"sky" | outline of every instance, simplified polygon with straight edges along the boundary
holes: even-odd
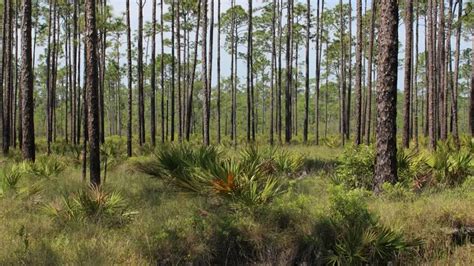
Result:
[[[108,0],[109,5],[113,6],[113,14],[120,17],[126,10],[126,0]],[[135,0],[130,0],[131,16],[131,21],[132,31],[136,30],[138,25],[138,6]],[[230,67],[223,67],[230,64],[230,56],[222,48],[222,73],[223,77],[227,77],[230,73]],[[399,59],[404,57],[404,50],[403,45],[405,41],[405,33],[403,21],[401,20],[399,24],[399,39],[401,44],[401,48],[399,51]],[[144,21],[151,21],[152,13],[152,0],[146,0],[144,10]],[[310,52],[310,69],[311,77],[314,77],[315,61],[315,50],[314,43],[312,43],[312,48]],[[424,34],[423,25],[420,26],[419,48],[420,52],[424,50]],[[403,64],[399,64],[398,88],[403,89]],[[246,72],[246,63],[239,59],[239,76],[244,77]],[[326,0],[325,2],[326,8],[332,8],[339,3],[339,0]],[[230,0],[222,0],[222,13],[230,7]],[[248,1],[246,0],[236,0],[236,4],[241,5],[246,9]],[[370,5],[366,8],[370,10],[371,0],[362,0],[363,10],[365,9],[365,4]],[[254,1],[254,9],[262,5],[263,0]],[[300,60],[302,63],[304,59],[304,45],[302,45]],[[470,44],[464,40],[463,40],[462,48],[470,47]],[[355,35],[356,29],[355,18],[353,24],[353,35]],[[217,72],[216,63],[216,56],[214,56],[214,66],[213,70]],[[216,73],[213,73],[213,85],[216,85]],[[122,48],[125,54],[126,42],[124,38]],[[356,4],[356,0],[351,0],[354,11]],[[161,51],[159,49],[160,41],[157,39],[157,51]],[[214,47],[217,47],[217,38],[214,39]],[[316,5],[316,0],[311,0],[312,6]],[[246,47],[239,47],[242,51],[246,51]],[[300,0],[299,2],[306,3],[306,1]],[[453,43],[452,45],[454,48],[454,38],[452,38]],[[215,0],[215,4],[217,9],[217,0]],[[157,16],[159,21],[159,8]],[[299,71],[305,71],[301,67]],[[355,17],[355,10],[352,15]],[[217,22],[217,13],[215,19]],[[161,0],[157,0],[158,4]],[[343,1],[347,4],[347,0]]]

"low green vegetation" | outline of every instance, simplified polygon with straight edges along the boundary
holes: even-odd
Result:
[[[371,192],[374,157],[373,147],[348,147],[343,150],[336,145],[315,147],[299,146],[272,148],[265,146],[234,149],[223,146],[205,148],[191,145],[171,145],[143,149],[137,156],[127,160],[123,139],[108,139],[102,150],[107,177],[101,188],[88,187],[82,179],[78,148],[64,149],[60,156],[40,156],[35,164],[16,162],[14,157],[2,159],[0,182],[0,264],[49,264],[133,264],[246,264],[255,263],[278,264],[295,264],[302,263],[340,265],[389,264],[449,264],[472,265],[474,261],[472,239],[474,223],[474,188],[472,143],[466,139],[458,150],[452,143],[440,144],[436,152],[430,153],[423,150],[404,150],[399,152],[399,183],[385,184],[383,194],[375,195]]]

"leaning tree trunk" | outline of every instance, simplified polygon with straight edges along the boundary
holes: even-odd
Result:
[[[87,58],[86,62],[87,74],[87,81],[86,85],[88,112],[88,133],[89,137],[90,167],[90,180],[92,185],[96,186],[100,185],[100,143],[98,97],[98,79],[97,56],[97,37],[95,0],[86,0],[85,4],[86,16],[86,48]]]
[[[380,4],[381,10],[381,19],[379,39],[378,66],[377,97],[377,116],[376,139],[375,185],[374,189],[376,193],[381,192],[383,183],[388,182],[395,183],[397,180],[397,167],[396,126],[397,80],[398,54],[398,4],[396,0],[381,0]]]
[[[32,0],[25,0],[23,4],[23,14],[22,37],[21,46],[22,44],[22,59],[21,76],[22,100],[21,104],[22,122],[21,120],[22,128],[22,150],[24,160],[35,161],[35,150],[34,127],[34,108],[33,89],[32,50],[31,36],[32,22]]]

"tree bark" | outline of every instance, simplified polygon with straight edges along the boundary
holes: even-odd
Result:
[[[285,104],[285,141],[288,145],[291,141],[292,135],[292,116],[291,103],[292,99],[291,95],[292,83],[292,58],[291,54],[292,48],[292,36],[293,34],[292,29],[293,19],[292,21],[293,5],[293,0],[287,0],[287,34],[286,47],[287,45],[286,54],[286,61],[287,67],[286,72],[286,84],[285,97],[286,95]]]
[[[435,112],[435,75],[435,60],[433,42],[434,38],[433,36],[435,33],[433,30],[433,23],[435,23],[432,16],[433,10],[435,6],[433,8],[433,0],[428,0],[427,21],[427,25],[428,31],[427,35],[428,41],[427,45],[428,57],[427,63],[428,65],[428,101],[427,105],[428,111],[428,122],[429,144],[429,148],[433,150],[436,148],[436,135]]]
[[[210,109],[209,102],[209,87],[207,75],[207,38],[208,22],[207,24],[208,19],[207,14],[208,5],[207,0],[202,2],[203,6],[203,16],[202,39],[202,49],[201,47],[202,55],[202,81],[204,90],[204,94],[203,99],[204,99],[203,106],[203,125],[204,129],[203,142],[206,147],[210,144],[209,129],[209,107]]]
[[[413,58],[412,60],[413,48],[413,1],[406,1],[405,6],[405,32],[406,36],[405,39],[404,78],[404,100],[403,133],[402,140],[404,148],[409,148],[410,136],[410,114],[411,102],[410,95],[411,97],[412,77],[412,66]]]
[[[23,16],[22,35],[22,65],[21,74],[22,100],[21,104],[22,116],[22,147],[23,159],[31,161],[35,161],[35,147],[34,124],[34,103],[33,94],[34,86],[33,88],[32,51],[31,37],[32,23],[32,0],[25,0],[23,3],[23,11],[22,18]]]
[[[156,144],[156,0],[153,0],[152,15],[152,40],[151,63],[151,97],[150,101],[151,119],[150,127],[151,141],[153,146],[157,145]]]
[[[218,0],[218,24],[217,43],[218,47],[217,48],[217,143],[220,144],[221,142],[221,0]]]
[[[165,97],[164,68],[164,21],[163,17],[164,1],[162,0],[160,2],[160,26],[161,46],[160,67],[160,74],[161,96],[161,142],[164,143],[165,141],[165,110],[164,97]]]
[[[190,87],[189,98],[187,102],[187,115],[186,124],[187,122],[186,129],[186,140],[189,141],[190,139],[191,130],[192,124],[193,102],[194,86],[196,71],[197,62],[198,46],[200,28],[201,18],[201,0],[199,0],[197,6],[198,6],[197,15],[197,23],[195,35],[195,43],[194,41],[195,46],[193,60],[193,67],[191,75],[191,82]]]
[[[375,185],[374,189],[376,193],[381,192],[383,183],[388,182],[395,183],[397,180],[397,158],[396,135],[396,114],[397,92],[398,43],[398,5],[396,0],[381,0],[381,19],[379,39],[378,66],[377,97],[377,116],[376,139]]]
[[[100,178],[100,141],[98,99],[99,95],[98,88],[97,50],[97,38],[95,0],[86,0],[85,5],[86,9],[86,29],[87,33],[86,38],[86,48],[87,58],[86,62],[87,68],[87,81],[86,85],[88,108],[88,133],[89,137],[90,167],[90,180],[92,185],[99,186],[101,181]]]
[[[145,132],[144,109],[144,78],[143,55],[143,9],[144,5],[143,0],[139,0],[138,3],[138,36],[137,46],[138,51],[137,58],[138,83],[138,109],[139,115],[138,113],[139,131],[139,143],[141,147],[145,142]]]
[[[132,157],[132,107],[133,101],[132,96],[132,82],[133,84],[132,69],[131,39],[131,35],[130,12],[130,0],[126,0],[126,5],[127,35],[127,50],[128,72],[128,114],[127,137],[127,151],[128,157]]]
[[[370,26],[369,45],[368,52],[369,50],[368,59],[367,82],[367,107],[366,114],[367,116],[366,121],[367,123],[365,128],[366,130],[365,134],[366,140],[366,144],[368,145],[370,144],[371,132],[372,110],[372,73],[374,48],[375,30],[375,22],[377,10],[377,0],[372,0],[371,16],[370,21]]]
[[[470,97],[470,104],[469,121],[471,137],[474,137],[474,35],[473,33],[472,44],[472,48],[471,52],[472,56],[471,65],[471,80],[470,84],[471,86]]]
[[[360,145],[362,141],[362,134],[361,130],[362,126],[362,93],[362,0],[357,0],[357,33],[356,56],[356,82],[355,86],[356,94],[356,113],[355,111],[356,121],[355,144]]]
[[[310,0],[307,0],[306,27],[306,52],[305,56],[306,63],[305,88],[305,106],[304,121],[303,138],[303,142],[306,144],[308,140],[308,135],[309,115],[309,97],[310,83],[309,76],[310,70],[309,72],[310,44],[310,38],[311,16],[311,7]],[[319,2],[317,8],[319,14]],[[318,53],[318,50],[315,51]],[[317,30],[318,32],[318,27]]]

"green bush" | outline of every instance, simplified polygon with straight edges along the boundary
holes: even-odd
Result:
[[[371,190],[373,186],[373,180],[375,157],[375,153],[373,147],[369,146],[362,145],[358,146],[351,146],[345,149],[339,160],[340,163],[337,167],[334,178],[334,181],[339,184],[343,184],[349,188],[363,188],[369,190]]]
[[[39,156],[34,163],[28,162],[24,162],[18,165],[19,168],[23,173],[37,177],[47,179],[58,176],[62,172],[63,172],[66,167],[65,163],[63,161],[62,157],[54,156]]]
[[[368,210],[363,196],[363,192],[355,190],[351,191],[344,191],[340,186],[333,189],[330,199],[330,221],[336,236],[334,244],[327,257],[328,263],[334,265],[360,265],[369,263],[372,264],[386,264],[395,259],[399,253],[408,251],[415,246],[420,245],[420,242],[416,241],[411,243],[405,240],[402,234],[394,231],[380,224],[377,218],[371,214]]]
[[[268,166],[266,158],[256,150],[245,150],[240,159],[226,158],[221,151],[213,147],[207,147],[193,148],[189,146],[170,146],[157,152],[154,158],[144,161],[136,162],[136,167],[139,171],[164,180],[178,190],[206,197],[215,197],[228,200],[248,206],[255,206],[269,202],[285,190],[287,180],[283,177],[275,176],[275,172],[268,169],[274,169]]]
[[[61,223],[65,223],[70,221],[91,222],[105,224],[109,226],[121,226],[129,222],[136,213],[129,210],[126,202],[118,192],[108,192],[103,189],[104,188],[92,186],[88,188],[79,190],[78,192],[70,195],[66,195],[61,197],[54,202],[44,206],[44,212]]]

